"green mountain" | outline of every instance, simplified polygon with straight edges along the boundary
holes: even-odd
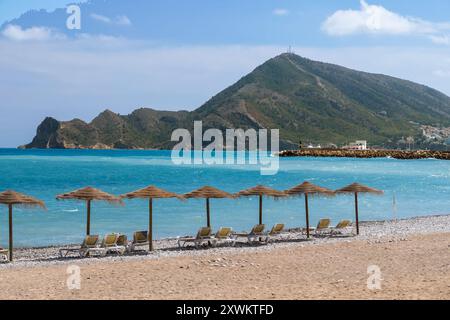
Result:
[[[234,84],[218,94],[194,111],[169,112],[143,108],[124,116],[106,110],[89,124],[77,119],[67,122],[60,122],[48,117],[39,127],[37,134],[32,143],[24,147],[29,148],[168,148],[174,144],[170,142],[171,132],[177,128],[185,128],[192,131],[194,120],[202,120],[204,129],[215,128],[224,130],[228,128],[255,128],[280,129],[282,147],[296,147],[299,140],[324,144],[328,143],[341,144],[354,140],[368,140],[371,145],[394,147],[405,137],[413,137],[418,144],[436,143],[423,135],[422,126],[427,125],[436,128],[450,127],[450,98],[432,88],[388,76],[357,71],[335,65],[309,60],[293,54],[282,54],[266,62]]]

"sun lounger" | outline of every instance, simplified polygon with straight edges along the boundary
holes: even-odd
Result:
[[[97,235],[89,235],[91,236],[86,236],[83,242],[80,247],[81,248],[61,249],[59,251],[60,257],[66,257],[70,253],[78,253],[81,257],[85,257],[88,253],[88,250],[98,248],[99,244],[99,236]]]
[[[269,235],[274,236],[281,234],[284,230],[285,225],[283,224],[278,224],[274,225],[274,226],[269,233]]]
[[[207,227],[202,227],[198,232],[196,237],[179,237],[178,240],[178,245],[180,248],[184,247],[189,243],[193,243],[197,249],[199,246],[205,243],[212,243],[213,239],[212,238],[211,228]]]
[[[6,261],[8,261],[8,257],[9,251],[6,249],[4,249],[0,247],[0,260],[2,260],[2,259]]]
[[[330,229],[331,220],[329,219],[321,219],[318,223],[317,227],[315,228],[310,228],[310,231],[314,232],[314,234],[318,235],[322,235],[327,233],[331,233],[331,227]],[[304,230],[306,231],[306,227]]]
[[[218,232],[216,233],[212,239],[212,245],[215,246],[222,243],[229,244],[231,244],[231,246],[235,246],[236,241],[236,237],[232,235],[232,228],[223,227],[225,228],[220,228]]]
[[[118,236],[117,242],[117,246],[122,247],[124,247],[128,251],[129,245],[128,239],[126,235],[121,234],[121,235]]]
[[[331,224],[331,220],[329,219],[321,219],[318,223],[318,224],[315,230],[314,231],[315,234],[323,234],[331,232],[330,226]]]
[[[266,242],[270,242],[275,237],[279,236],[284,230],[285,225],[283,224],[277,224],[275,225],[274,225],[270,232],[266,235]]]
[[[247,238],[248,242],[252,244],[252,243],[261,242],[267,242],[267,234],[264,233],[265,225],[263,224],[258,224],[260,225],[255,225],[252,229],[250,233],[239,233],[233,234],[237,237],[240,237]]]
[[[148,232],[146,231],[138,231],[133,234],[133,240],[129,246],[129,251],[135,251],[136,247],[145,246],[149,247]]]
[[[337,227],[332,228],[331,231],[332,234],[343,234],[350,226],[351,228],[352,222],[349,220],[342,220],[335,226]]]
[[[114,252],[118,254],[124,254],[126,250],[126,247],[122,245],[118,245],[118,241],[120,236],[119,234],[109,234],[104,237],[102,244],[99,249],[104,250],[104,252],[101,252],[103,256],[107,255],[109,253]]]

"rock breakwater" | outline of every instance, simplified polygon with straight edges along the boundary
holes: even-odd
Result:
[[[355,150],[333,149],[304,149],[300,150],[288,150],[282,151],[277,155],[280,157],[323,157],[356,158],[391,158],[403,160],[424,159],[430,159],[430,158],[442,160],[450,160],[450,152],[446,151],[440,151],[418,150],[411,151],[399,150]]]

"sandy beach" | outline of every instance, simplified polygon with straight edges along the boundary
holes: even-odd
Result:
[[[56,259],[57,248],[26,249],[18,250],[19,262],[0,265],[0,299],[450,299],[450,216],[438,216],[397,221],[363,223],[361,237],[328,237],[305,241],[292,232],[285,239],[266,246],[251,247],[243,244],[233,248],[221,248],[197,250],[179,250],[173,247],[174,240],[165,240],[158,243],[159,249],[156,253],[132,256],[82,259]],[[81,290],[69,290],[66,283],[68,276],[66,268],[72,265],[79,266],[81,273]],[[377,266],[381,273],[380,279],[381,289],[370,290],[367,286],[368,266]]]

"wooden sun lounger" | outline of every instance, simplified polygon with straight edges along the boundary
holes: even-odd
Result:
[[[198,249],[200,245],[204,244],[205,243],[212,243],[213,240],[212,235],[211,228],[207,227],[202,227],[198,232],[196,237],[179,237],[178,240],[178,244],[179,248],[183,248],[184,247],[189,243],[193,243],[196,248]]]

